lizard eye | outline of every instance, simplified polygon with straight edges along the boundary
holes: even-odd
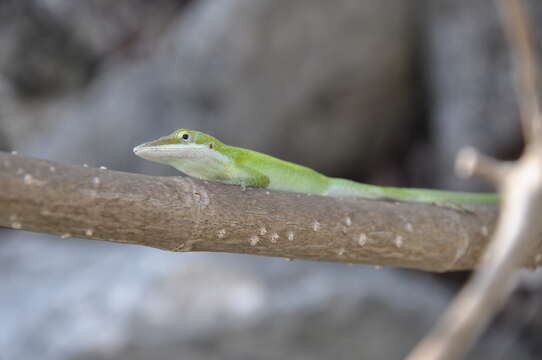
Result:
[[[185,133],[181,136],[183,140],[188,140],[190,138],[189,134]]]
[[[213,143],[209,143],[208,145],[209,149],[213,149],[214,148],[214,144]]]

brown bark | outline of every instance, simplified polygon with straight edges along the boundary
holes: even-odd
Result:
[[[204,182],[184,177],[156,177],[78,166],[69,166],[0,152],[0,226],[72,237],[95,239],[143,245],[173,251],[205,251],[239,253],[301,259],[406,267],[432,271],[471,269],[475,266],[494,226],[497,207],[478,206],[469,211],[428,204],[387,202],[348,198],[337,198],[278,192],[249,188],[243,191],[240,187]]]

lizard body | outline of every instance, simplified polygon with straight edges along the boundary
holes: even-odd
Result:
[[[202,132],[184,129],[180,129],[168,135],[140,145],[134,148],[134,153],[142,158],[172,166],[187,175],[200,179],[235,185],[259,187],[275,190],[332,196],[350,196],[371,199],[383,199],[403,201],[425,202],[439,204],[495,203],[499,201],[498,195],[491,193],[470,193],[435,190],[376,186],[338,178],[328,177],[310,168],[247,149],[227,145],[215,138]]]

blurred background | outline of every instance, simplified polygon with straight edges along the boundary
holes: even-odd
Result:
[[[156,175],[179,175],[169,168],[134,157],[132,147],[182,127],[207,131],[229,144],[247,147],[315,168],[327,174],[377,184],[475,191],[492,190],[480,182],[460,180],[453,175],[454,156],[464,145],[474,145],[487,154],[506,159],[517,157],[522,147],[508,51],[493,0],[155,0],[0,0],[0,149],[61,162]],[[467,277],[467,273],[437,275],[408,270],[343,265],[226,254],[176,254],[148,248],[0,229],[0,360],[38,359],[159,359],[401,359],[426,332]],[[470,355],[471,359],[540,359],[542,355],[542,280],[538,271],[527,274],[519,290]],[[536,25],[542,14],[542,4],[531,1],[530,12]]]

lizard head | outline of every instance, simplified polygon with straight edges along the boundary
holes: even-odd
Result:
[[[211,157],[215,157],[218,150],[223,144],[215,138],[199,131],[184,129],[178,129],[170,134],[149,142],[136,146],[133,150],[136,155],[148,160],[170,165],[175,161],[180,159],[201,160]]]

